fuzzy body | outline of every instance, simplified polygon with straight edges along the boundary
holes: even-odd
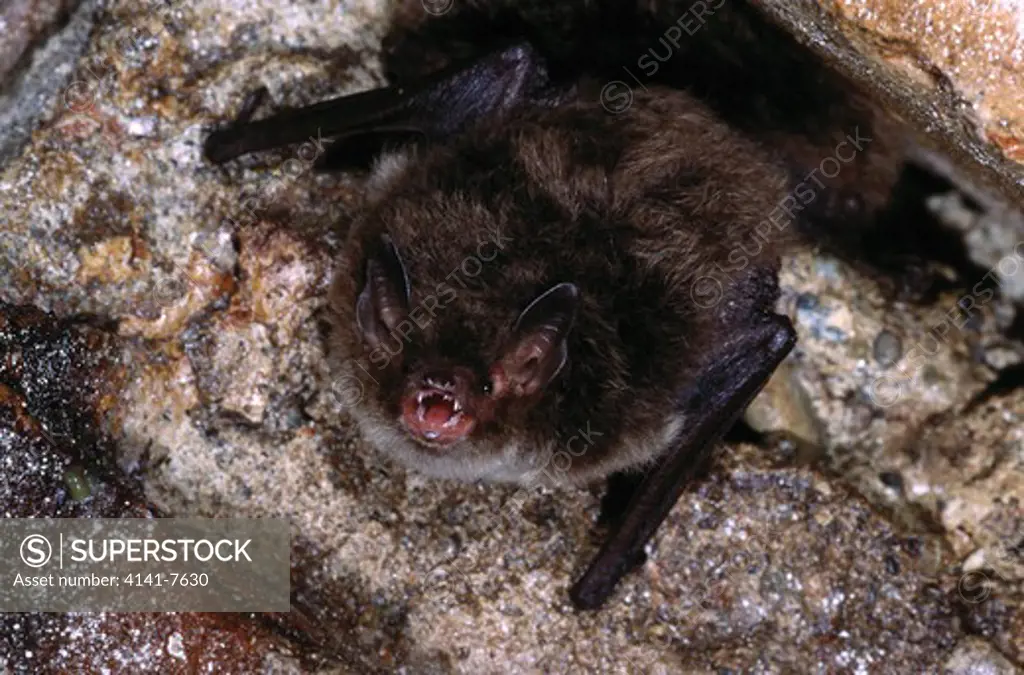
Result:
[[[565,0],[553,3],[535,0],[460,0],[441,16],[427,13],[421,0],[401,0],[394,5],[392,27],[385,39],[386,66],[396,80],[411,81],[431,70],[490,51],[497,44],[528,39],[543,55],[556,79],[573,80],[584,72],[611,86],[608,103],[621,106],[625,90],[638,94],[656,83],[687,90],[712,109],[717,117],[762,145],[789,170],[799,225],[825,244],[856,245],[863,233],[878,226],[905,161],[906,149],[902,127],[847,78],[825,65],[822,59],[764,16],[754,3],[746,0]],[[854,154],[848,145],[836,148],[848,138],[864,138]],[[845,158],[837,174],[833,169],[837,152]]]
[[[349,408],[367,439],[380,449],[425,474],[456,479],[516,482],[580,483],[650,461],[663,453],[687,421],[678,411],[678,397],[740,316],[754,311],[771,312],[777,293],[774,284],[749,286],[749,279],[777,269],[777,250],[791,233],[777,229],[766,235],[763,225],[787,192],[787,173],[757,145],[731,129],[706,107],[684,92],[653,86],[637,95],[627,114],[611,115],[586,95],[553,109],[526,106],[501,123],[480,123],[449,143],[382,159],[371,181],[371,202],[350,230],[329,302],[333,328],[329,349],[339,377],[351,393]],[[400,386],[368,351],[356,325],[355,304],[365,280],[365,251],[386,231],[407,266],[414,329],[389,347],[409,367],[433,361],[456,362],[484,376],[523,307],[553,283],[574,282],[582,292],[579,313],[568,342],[569,362],[536,404],[516,409],[475,429],[472,437],[440,451],[414,442],[397,425]]]

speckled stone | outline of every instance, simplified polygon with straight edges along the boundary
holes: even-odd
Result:
[[[0,6],[0,32],[5,38],[0,45],[0,91],[13,74],[30,56],[32,47],[44,40],[48,33],[58,28],[79,3],[79,0],[12,0]]]
[[[487,673],[663,672],[850,673],[940,672],[987,648],[988,662],[1024,663],[1019,555],[1005,543],[1019,540],[1021,394],[997,391],[982,404],[967,407],[999,374],[974,354],[1022,348],[1001,334],[1015,308],[1003,299],[980,301],[972,324],[934,332],[961,297],[950,292],[928,307],[890,301],[878,284],[830,257],[801,250],[785,260],[779,309],[794,319],[801,341],[784,368],[790,383],[762,399],[775,430],[812,422],[821,460],[812,467],[796,460],[786,440],[723,447],[708,477],[683,496],[649,549],[649,561],[625,580],[605,611],[578,615],[567,602],[567,588],[599,545],[597,490],[527,490],[429,480],[384,461],[354,433],[324,359],[322,308],[344,222],[359,205],[360,184],[352,175],[314,175],[294,149],[214,168],[200,158],[200,142],[211,127],[233,117],[249,91],[266,84],[274,106],[295,105],[381,83],[376,56],[384,11],[374,0],[286,3],[279,0],[199,0],[161,8],[113,1],[76,71],[73,105],[51,100],[29,145],[0,172],[0,300],[34,305],[67,316],[89,313],[113,320],[102,332],[117,360],[117,393],[101,417],[123,467],[143,470],[145,496],[168,515],[290,517],[296,534],[293,613],[238,619],[192,615],[2,618],[0,656],[14,672],[44,672],[31,640],[45,638],[50,672],[167,669],[228,672]],[[884,329],[902,336],[902,356],[885,368],[873,358],[873,342]]]
[[[26,142],[53,101],[63,98],[77,60],[86,47],[99,0],[11,0],[0,4],[0,90],[0,164],[16,155]]]
[[[958,167],[978,181],[996,186],[1017,205],[1024,201],[1024,99],[1019,95],[1024,88],[1024,6],[1015,0],[949,0],[941,2],[903,2],[899,0],[763,0],[757,3],[801,40],[887,102],[890,108],[915,124],[925,147],[936,147],[953,156]]]

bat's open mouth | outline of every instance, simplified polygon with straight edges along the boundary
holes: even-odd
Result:
[[[419,440],[429,445],[440,446],[448,445],[464,438],[470,433],[475,425],[475,419],[465,408],[460,398],[452,391],[428,386],[421,389],[414,395],[406,398],[403,407],[402,422],[406,429]]]

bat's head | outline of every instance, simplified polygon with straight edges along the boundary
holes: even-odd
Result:
[[[414,292],[404,262],[389,235],[384,235],[367,249],[354,309],[355,330],[369,358],[373,380],[382,382],[382,393],[402,430],[418,444],[438,452],[468,439],[492,421],[537,404],[569,359],[567,341],[577,315],[579,292],[573,283],[556,283],[542,290],[506,321],[493,318],[501,313],[484,302],[462,302],[452,286],[440,292],[443,309],[430,312],[412,304]]]

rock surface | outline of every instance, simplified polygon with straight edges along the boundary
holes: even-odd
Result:
[[[13,0],[0,7],[0,31],[6,37],[0,48],[0,83],[9,79],[30,55],[33,47],[43,41],[79,5],[79,0]]]
[[[1016,304],[978,283],[988,268],[926,307],[894,301],[879,283],[826,256],[805,251],[785,261],[780,309],[794,319],[800,343],[749,419],[769,436],[757,445],[739,442],[724,448],[707,478],[681,499],[653,545],[647,564],[624,582],[614,603],[600,613],[576,615],[567,604],[566,589],[598,544],[596,490],[530,491],[427,480],[383,461],[350,430],[341,402],[354,394],[330,378],[324,361],[321,310],[343,224],[359,203],[356,177],[312,174],[318,139],[291,150],[214,169],[199,156],[202,139],[212,125],[234,117],[247,93],[264,84],[275,106],[306,103],[381,83],[375,56],[385,12],[374,0],[284,4],[277,0],[202,0],[156,8],[120,1],[107,7],[68,86],[38,104],[41,127],[0,175],[0,301],[0,399],[0,448],[4,456],[60,468],[39,473],[36,489],[109,515],[150,507],[172,515],[290,517],[297,533],[293,611],[289,616],[219,617],[209,615],[1,617],[0,659],[12,672],[134,670],[273,672],[1009,672],[1024,663],[1023,395],[1007,374],[1024,360]],[[94,465],[141,475],[146,504],[122,495],[136,484],[93,486],[84,494],[70,464]],[[93,387],[48,388],[45,369],[12,370],[12,354],[67,354],[62,372],[68,383],[88,371]],[[987,237],[983,260],[997,270],[1015,260],[1013,238]],[[94,429],[91,461],[76,453],[62,428]],[[78,393],[83,418],[65,419],[49,396]],[[1015,170],[1006,158],[988,166],[1005,179]],[[967,144],[961,157],[992,146]]]
[[[11,0],[0,5],[0,35],[4,35],[0,47],[0,127],[4,130],[0,137],[0,162],[17,153],[39,121],[40,105],[63,89],[86,45],[97,3],[93,0]]]
[[[888,107],[914,123],[922,142],[952,155],[960,168],[977,181],[998,187],[1005,196],[1019,204],[1024,198],[1024,104],[1019,93],[1024,89],[1024,6],[1014,0],[979,2],[972,0],[907,3],[896,0],[758,0],[758,4],[805,43],[888,103]]]

